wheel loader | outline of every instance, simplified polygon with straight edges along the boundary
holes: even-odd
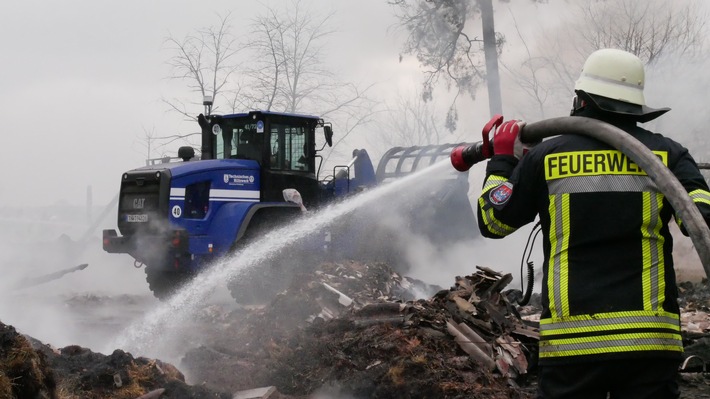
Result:
[[[210,114],[211,105],[206,103],[205,112],[197,118],[201,131],[201,144],[199,157],[193,147],[180,147],[177,159],[158,159],[121,175],[117,220],[118,231],[109,229],[103,231],[103,247],[106,252],[130,254],[136,267],[145,266],[146,280],[155,297],[164,299],[202,270],[268,231],[301,216],[305,208],[316,213],[327,204],[386,183],[448,157],[455,144],[392,148],[386,152],[375,170],[366,149],[355,150],[349,163],[321,173],[322,158],[320,154],[326,145],[332,145],[333,132],[331,124],[316,116],[265,111],[255,111],[225,115]],[[450,240],[447,232],[458,239],[475,233],[475,218],[468,198],[468,178],[455,175],[420,183],[429,190],[419,203],[406,201],[412,219],[407,228],[428,236],[432,243]],[[301,254],[316,256],[358,257],[396,254],[393,248],[363,249],[366,241],[381,246],[404,231],[388,229],[389,238],[383,239],[375,217],[366,222],[356,214],[348,218],[356,228],[349,229],[347,222],[309,238],[309,244],[296,250]],[[236,299],[242,292],[256,289],[253,280],[241,284],[230,284],[230,290]],[[324,143],[320,149],[316,145],[316,134],[323,134]],[[293,254],[284,254],[278,267],[284,268],[284,259],[293,258]],[[284,192],[297,194],[298,201],[284,197]],[[376,206],[382,208],[394,205],[390,203]]]

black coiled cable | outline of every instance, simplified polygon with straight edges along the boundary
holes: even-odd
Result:
[[[541,229],[539,220],[531,231],[527,241],[521,262],[520,268],[521,292],[523,288],[523,268],[526,263],[527,265],[527,284],[523,298],[517,301],[518,305],[523,306],[528,304],[532,294],[534,282],[534,264],[530,259],[534,246],[534,242]]]

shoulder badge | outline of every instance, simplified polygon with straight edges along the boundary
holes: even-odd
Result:
[[[513,186],[510,182],[506,182],[492,189],[489,193],[489,199],[491,203],[495,206],[501,206],[505,204],[510,198],[512,194],[513,190]]]

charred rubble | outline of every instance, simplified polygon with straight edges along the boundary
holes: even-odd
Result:
[[[62,348],[53,348],[34,339],[20,334],[13,327],[0,323],[0,399],[40,398],[45,399],[97,399],[110,398],[123,399],[148,398],[228,399],[232,396],[200,386],[191,386],[186,384],[183,374],[173,366],[155,359],[135,358],[130,354],[118,349],[108,356],[93,352],[88,349],[77,346],[69,346]]]
[[[248,384],[273,385],[283,394],[304,397],[324,389],[357,398],[477,397],[486,398],[531,398],[531,389],[520,388],[525,385],[531,358],[535,357],[537,330],[517,316],[513,307],[501,292],[511,277],[481,267],[472,276],[458,277],[450,290],[438,290],[430,299],[414,299],[435,288],[399,275],[381,263],[323,263],[315,275],[297,277],[291,287],[275,298],[268,306],[244,314],[228,316],[222,329],[235,331],[230,334],[219,334],[213,345],[193,349],[186,354],[181,365],[192,377],[210,386],[226,387],[231,391],[248,388]],[[225,373],[208,372],[207,364]]]
[[[55,349],[17,333],[11,326],[0,325],[0,398],[268,398],[273,399],[332,398],[534,398],[540,301],[535,294],[527,306],[516,306],[520,293],[506,289],[513,277],[484,267],[476,267],[470,275],[456,277],[448,290],[399,275],[383,263],[346,261],[321,263],[316,271],[296,276],[290,286],[266,305],[233,309],[210,306],[197,312],[195,327],[204,329],[205,343],[187,351],[177,368],[160,360],[137,358],[119,349],[107,357],[77,346]],[[687,358],[683,374],[684,398],[699,397],[710,391],[708,375],[703,371],[710,356],[710,318],[708,314],[710,295],[706,284],[681,284],[683,334]],[[194,385],[187,385],[184,373]]]

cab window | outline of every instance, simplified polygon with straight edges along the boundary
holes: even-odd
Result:
[[[292,126],[284,124],[272,124],[270,132],[270,161],[271,169],[275,170],[298,171],[309,171],[309,163],[307,157],[307,152],[309,147],[307,129],[303,126]]]
[[[256,122],[246,119],[235,120],[225,121],[220,124],[221,129],[221,133],[216,136],[215,155],[216,159],[248,159],[262,162],[263,133],[258,133]]]

